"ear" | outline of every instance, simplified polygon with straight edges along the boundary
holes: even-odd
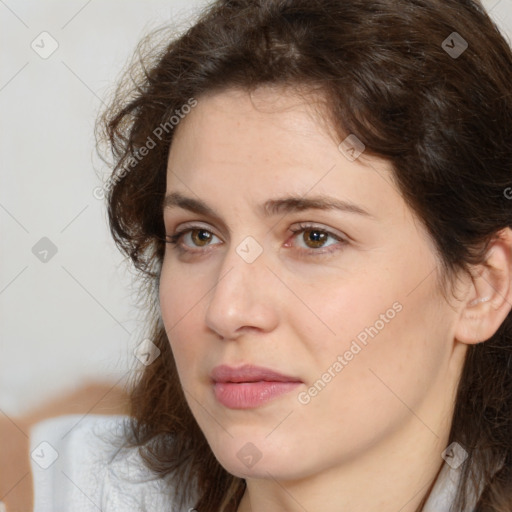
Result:
[[[485,262],[475,268],[476,271],[462,307],[455,332],[455,338],[459,341],[466,344],[476,344],[487,340],[493,336],[512,309],[512,232],[511,228],[505,228],[496,234],[496,237],[489,246]]]

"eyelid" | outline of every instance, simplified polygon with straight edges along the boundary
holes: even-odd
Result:
[[[320,224],[313,222],[309,222],[300,222],[297,224],[298,228],[292,227],[289,229],[294,233],[300,232],[304,230],[316,230],[324,232],[340,240],[348,241],[349,237],[343,233],[338,231],[333,228]]]
[[[187,222],[181,223],[176,226],[173,230],[173,231],[178,232],[182,232],[188,229],[204,229],[217,235],[211,225],[206,223],[201,223],[201,221],[189,221]]]
[[[166,235],[166,239],[172,236],[176,236],[180,234],[184,235],[188,231],[190,231],[198,229],[202,229],[209,232],[224,241],[222,236],[212,225],[205,222],[197,221],[193,220],[177,224],[174,228],[173,226],[166,227],[165,231],[168,232],[174,233],[174,235]]]

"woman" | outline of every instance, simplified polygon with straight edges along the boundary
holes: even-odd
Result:
[[[75,474],[72,484],[104,510],[122,505],[156,510],[247,511],[512,511],[512,138],[512,51],[479,3],[469,0],[267,0],[216,1],[185,34],[153,50],[135,86],[128,90],[125,81],[103,121],[114,158],[114,171],[107,185],[110,226],[116,243],[145,277],[155,322],[150,337],[136,354],[145,369],[133,388],[129,448],[109,452],[110,441],[89,450],[103,463],[94,483]],[[101,421],[88,419],[80,436],[102,438]],[[128,459],[137,475],[120,469]]]

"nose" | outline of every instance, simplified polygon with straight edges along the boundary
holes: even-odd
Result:
[[[218,279],[209,296],[210,298],[206,311],[205,323],[208,327],[224,339],[235,339],[248,332],[270,332],[278,325],[277,297],[271,293],[276,287],[275,277],[265,264],[264,253],[251,263],[246,262],[236,251],[233,246],[226,255],[220,270]]]

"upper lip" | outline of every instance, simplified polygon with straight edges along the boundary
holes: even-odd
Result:
[[[245,365],[238,367],[231,367],[227,365],[221,365],[214,368],[211,373],[211,377],[214,382],[219,382],[223,383],[230,382],[235,383],[264,381],[275,382],[301,382],[300,379],[282,374],[268,368],[252,365]]]

